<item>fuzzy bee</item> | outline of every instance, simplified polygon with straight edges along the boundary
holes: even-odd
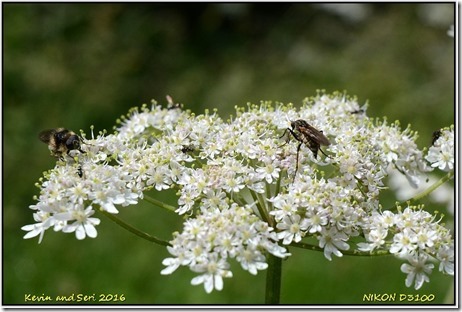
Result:
[[[319,148],[322,146],[328,146],[331,144],[323,133],[312,126],[304,120],[299,119],[291,122],[291,128],[286,129],[281,137],[285,136],[287,131],[299,142],[300,142],[297,148],[296,165],[295,176],[298,170],[298,161],[300,148],[304,144],[311,150],[315,158],[317,158],[318,151],[321,151],[326,157],[327,155]],[[289,136],[286,142],[284,145],[288,143],[290,138]]]
[[[76,150],[82,153],[85,153],[80,149],[82,141],[81,137],[74,132],[70,130],[63,128],[57,128],[45,130],[39,133],[39,139],[43,142],[47,144],[52,156],[63,159],[65,155],[68,155],[72,150]],[[83,177],[83,171],[80,163],[78,166],[77,173],[79,177]]]
[[[39,133],[39,139],[43,142],[47,144],[52,156],[59,158],[63,157],[66,154],[73,150],[77,150],[82,153],[84,152],[80,149],[82,141],[80,137],[74,132],[70,130],[63,128],[57,128],[45,130]]]

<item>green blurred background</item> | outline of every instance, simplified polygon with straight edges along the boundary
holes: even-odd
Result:
[[[400,120],[405,127],[409,122],[420,133],[419,146],[428,146],[433,131],[454,122],[454,56],[454,39],[445,34],[454,20],[454,4],[376,4],[246,3],[222,4],[204,3],[173,4],[167,3],[110,4],[3,4],[3,304],[23,304],[25,295],[123,294],[128,304],[260,304],[264,302],[265,271],[255,277],[241,270],[237,263],[233,264],[234,278],[225,280],[224,290],[207,295],[202,288],[188,284],[193,274],[184,268],[169,276],[160,276],[162,258],[169,256],[165,249],[142,240],[123,230],[102,216],[97,239],[77,240],[74,235],[47,231],[41,246],[36,239],[24,240],[20,227],[33,222],[30,206],[38,190],[34,185],[45,170],[53,167],[55,162],[36,135],[43,129],[63,126],[77,131],[81,128],[88,133],[91,125],[97,130],[112,129],[116,119],[130,108],[155,99],[164,104],[166,93],[198,114],[207,108],[218,108],[223,118],[234,112],[234,106],[264,100],[300,103],[304,97],[315,95],[317,89],[346,91],[358,97],[360,104],[369,101],[368,115]],[[405,287],[399,261],[392,257],[372,258],[345,257],[328,262],[322,254],[292,248],[293,257],[283,262],[283,271],[281,304],[361,304],[365,293],[435,294],[435,303],[451,302],[452,278],[434,271],[430,281],[418,291]],[[120,209],[120,217],[147,232],[170,240],[172,231],[180,229],[181,219],[158,208],[143,204]],[[163,195],[166,202],[175,203],[175,196]],[[444,207],[432,206],[428,209],[444,211]],[[390,197],[383,200],[392,204],[395,199]]]

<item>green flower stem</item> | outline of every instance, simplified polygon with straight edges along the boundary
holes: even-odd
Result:
[[[280,191],[281,182],[282,178],[282,171],[279,175],[278,179],[277,179],[275,191],[275,195],[278,195]]]
[[[280,298],[281,281],[282,259],[269,253],[267,258],[268,264],[266,280],[265,304],[279,304]]]
[[[249,189],[251,195],[256,204],[258,210],[262,219],[266,222],[272,227],[274,226],[273,223],[273,219],[269,216],[268,211],[266,208],[266,206],[264,198],[259,194]]]
[[[424,197],[428,195],[440,186],[451,179],[454,175],[454,172],[449,172],[448,174],[444,176],[439,180],[432,185],[427,189],[419,194],[407,200],[406,202],[413,201],[417,201]]]
[[[389,251],[385,250],[377,250],[372,252],[364,252],[357,250],[341,250],[342,254],[350,256],[368,256],[370,257],[375,256],[379,256],[390,255]],[[291,242],[290,246],[311,250],[322,252],[324,252],[324,249],[318,246],[301,242]]]
[[[170,246],[170,244],[166,241],[157,238],[139,230],[135,228],[129,224],[123,221],[119,218],[114,215],[103,210],[98,211],[107,217],[120,226],[124,228],[130,232],[142,238],[160,245],[165,246]]]
[[[364,192],[362,188],[363,188],[363,184],[362,181],[355,176],[353,175],[355,179],[357,182],[358,188],[361,193],[364,197],[365,198],[367,198],[367,196]]]
[[[163,202],[156,199],[152,197],[148,196],[144,194],[143,199],[150,203],[151,203],[157,206],[168,210],[175,213],[176,207],[163,203]]]
[[[241,195],[242,194],[233,194],[234,196],[232,197],[234,202],[238,204],[239,206],[244,207],[246,204],[245,198],[244,200]],[[226,193],[227,195],[231,197],[232,196],[228,193]]]
[[[271,198],[272,196],[271,187],[269,183],[265,183],[266,191],[266,198]],[[272,211],[273,210],[273,206],[271,202],[268,201],[267,203],[268,211]]]
[[[273,227],[274,226],[273,221],[273,220],[269,214],[269,211],[265,197],[262,196],[262,194],[258,193],[256,194],[262,208],[266,222],[270,224],[269,225]]]

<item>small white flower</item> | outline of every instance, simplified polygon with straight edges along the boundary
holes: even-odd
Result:
[[[308,225],[309,233],[314,234],[314,233],[321,232],[323,227],[324,226],[328,224],[328,214],[327,210],[322,209],[318,210],[308,210],[305,217],[306,217],[307,225]]]
[[[181,194],[180,198],[178,199],[178,203],[179,207],[175,212],[179,214],[180,215],[182,215],[190,211],[195,203],[195,200],[196,196],[192,195],[191,192],[187,192],[183,191]]]
[[[430,280],[428,276],[432,271],[434,265],[430,263],[426,264],[428,257],[424,254],[417,255],[412,255],[407,258],[409,264],[405,263],[401,265],[401,272],[408,274],[406,278],[405,283],[407,287],[411,287],[414,282],[414,288],[417,290],[421,288],[424,282],[429,282]]]
[[[453,245],[447,246],[449,245],[442,245],[438,250],[437,255],[437,259],[442,262],[440,262],[439,271],[446,273],[450,275],[454,275],[454,250]]]
[[[272,183],[273,179],[277,179],[279,175],[280,169],[272,162],[271,162],[266,164],[264,165],[266,166],[257,168],[256,171],[257,172],[260,179],[265,179],[268,183]]]
[[[43,238],[43,235],[46,229],[43,227],[43,223],[36,223],[34,224],[26,225],[20,228],[23,230],[29,232],[25,234],[23,238],[26,239],[32,238],[39,235],[39,242],[40,244]]]
[[[171,180],[169,176],[170,167],[169,169],[166,164],[162,166],[159,166],[155,168],[154,167],[151,173],[150,172],[150,177],[147,181],[147,185],[154,185],[155,189],[159,191],[167,189],[169,189],[171,184]]]
[[[55,215],[55,218],[62,221],[66,221],[66,223],[74,221],[72,224],[66,224],[62,231],[66,233],[70,233],[75,232],[76,238],[80,240],[84,239],[87,236],[93,238],[97,237],[97,231],[94,225],[98,225],[100,223],[100,219],[91,217],[95,212],[91,206],[88,206],[85,210],[81,209],[77,209],[71,212],[60,213]]]
[[[210,209],[217,209],[221,210],[228,207],[228,204],[225,199],[226,199],[226,193],[220,190],[215,191],[211,189],[204,190],[205,194],[205,198],[203,198],[201,202],[202,202],[201,209],[207,210]]]
[[[386,228],[392,227],[396,222],[396,218],[394,214],[390,211],[385,211],[380,215],[376,215],[379,219],[378,218],[377,223],[382,225]]]
[[[234,192],[238,192],[245,187],[244,180],[241,176],[236,176],[235,174],[231,172],[226,176],[224,181],[225,185],[224,186],[224,190],[229,193]]]
[[[413,253],[413,252],[417,247],[416,242],[417,244],[417,235],[412,231],[408,228],[406,228],[401,232],[396,234],[393,238],[393,243],[390,247],[390,253],[397,254],[401,256],[405,256]]]
[[[186,266],[191,264],[194,258],[194,257],[190,248],[187,248],[178,241],[184,238],[178,235],[174,240],[175,242],[174,246],[167,246],[167,250],[168,250],[170,254],[176,256],[173,258],[165,258],[162,262],[163,265],[168,266],[161,271],[161,275],[168,275],[172,273],[180,266]]]
[[[212,253],[208,257],[205,262],[197,264],[191,267],[191,270],[197,273],[202,273],[204,274],[195,277],[191,280],[191,284],[194,285],[204,284],[204,288],[207,293],[211,293],[215,289],[219,291],[223,290],[223,278],[228,278],[232,277],[232,273],[229,269],[229,264],[223,259],[218,259],[217,255]]]
[[[295,205],[295,201],[293,197],[291,196],[283,196],[279,195],[274,198],[269,199],[269,201],[273,203],[274,207],[278,209],[276,209],[271,211],[270,214],[273,215],[276,221],[282,221],[283,218],[289,216],[296,213],[297,211],[297,206]]]
[[[387,229],[383,228],[372,229],[368,234],[367,232],[366,238],[369,243],[358,243],[359,250],[362,251],[371,251],[377,248],[379,248],[385,244],[385,240],[388,234],[388,233]]]
[[[324,249],[324,255],[330,262],[332,259],[332,253],[338,257],[342,257],[343,255],[339,250],[348,250],[350,246],[345,241],[349,238],[344,232],[339,231],[335,228],[331,228],[327,230],[323,228],[321,235],[319,238],[319,246]]]
[[[242,248],[236,257],[236,258],[240,263],[243,269],[247,271],[253,275],[257,275],[258,270],[263,270],[267,269],[268,265],[265,261],[266,261],[265,257],[258,251],[253,248]]]
[[[423,250],[427,247],[433,247],[438,238],[437,232],[434,230],[426,228],[423,228],[417,233],[416,238],[416,242],[418,247]]]
[[[304,233],[308,227],[308,221],[305,219],[301,219],[300,215],[296,214],[295,215],[289,216],[284,217],[282,221],[276,225],[276,229],[283,230],[277,234],[278,238],[283,240],[283,244],[288,245],[293,241],[297,242],[301,241],[302,237]]]

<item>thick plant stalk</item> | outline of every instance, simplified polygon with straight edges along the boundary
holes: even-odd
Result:
[[[267,272],[266,285],[265,304],[279,304],[280,299],[281,279],[282,263],[282,259],[278,257],[268,254],[268,267]]]

